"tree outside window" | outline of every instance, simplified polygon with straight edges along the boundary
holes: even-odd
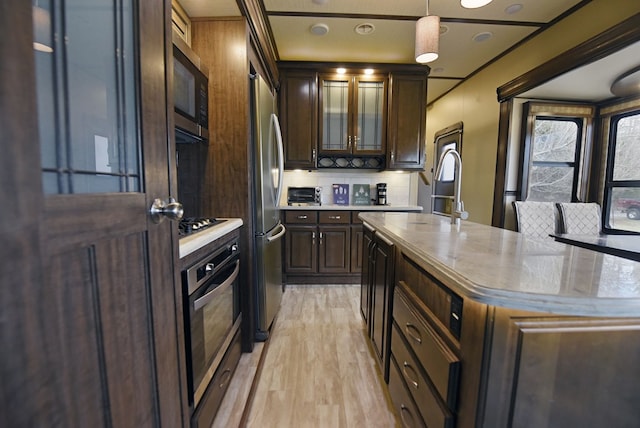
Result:
[[[536,118],[531,147],[531,163],[528,182],[527,200],[557,202],[571,202],[575,194],[576,170],[576,155],[578,151],[581,130],[575,119],[555,118]]]

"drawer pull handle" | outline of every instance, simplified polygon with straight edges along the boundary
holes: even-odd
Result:
[[[334,220],[340,220],[341,218],[341,216],[339,215],[331,215],[330,214],[329,219]]]
[[[412,384],[415,389],[418,389],[419,385],[416,379],[417,378],[416,374],[417,374],[415,370],[408,362],[404,361],[403,366],[403,372],[405,376]],[[410,376],[407,372],[408,370],[411,371],[414,376]]]
[[[308,218],[308,216],[306,215],[298,215],[297,218],[301,220],[304,220]]]
[[[224,388],[227,383],[228,380],[230,379],[231,369],[225,369],[221,376],[219,387],[220,389]]]
[[[406,427],[412,427],[416,426],[413,415],[412,414],[409,408],[407,407],[403,404],[402,403],[400,407],[401,411],[400,414],[403,426]],[[408,416],[409,420],[405,420],[405,416]]]
[[[408,336],[416,342],[421,344],[422,342],[420,331],[417,327],[410,323],[406,323],[405,331]]]

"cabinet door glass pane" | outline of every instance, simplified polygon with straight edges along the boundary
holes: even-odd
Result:
[[[133,1],[129,0],[115,2],[108,0],[69,0],[62,2],[33,0],[34,52],[36,64],[39,129],[45,193],[87,193],[140,191],[140,147],[137,129],[136,69],[133,30]]]
[[[384,82],[359,82],[358,87],[358,106],[356,140],[356,146],[358,150],[363,151],[365,150],[380,151],[382,147],[383,120],[384,96]]]
[[[348,133],[348,97],[349,81],[323,81],[322,92],[322,124],[323,128],[322,150],[346,150],[348,147],[347,143]]]

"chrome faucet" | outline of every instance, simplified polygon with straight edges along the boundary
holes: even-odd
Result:
[[[444,160],[448,155],[452,155],[455,163],[454,180],[454,193],[451,217],[451,224],[459,224],[461,219],[466,220],[468,217],[468,212],[464,211],[464,204],[461,200],[461,185],[462,163],[460,154],[454,148],[449,148],[443,152],[439,159],[435,172],[434,177],[437,181],[441,179]]]

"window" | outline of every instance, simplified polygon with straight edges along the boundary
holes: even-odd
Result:
[[[587,124],[592,122],[593,108],[586,106],[569,106],[549,104],[525,103],[524,108],[523,146],[522,157],[520,200],[555,202],[571,202],[581,200],[586,191],[581,184],[585,181],[581,176],[583,169],[581,162]]]
[[[640,232],[640,109],[611,117],[610,133],[606,175],[604,210],[606,228],[614,230],[632,232]]]

